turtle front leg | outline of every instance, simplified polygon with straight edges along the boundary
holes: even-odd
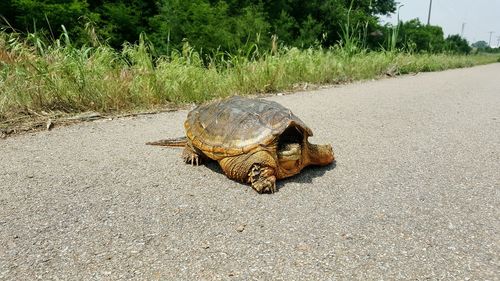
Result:
[[[260,193],[274,193],[276,190],[276,181],[275,172],[272,168],[258,164],[254,164],[248,174],[248,181],[251,185],[253,189]]]
[[[249,154],[245,154],[232,157],[220,158],[219,163],[225,174],[230,178],[246,183],[250,183],[253,189],[260,193],[264,193],[269,192],[274,193],[276,190],[276,173],[277,167],[276,162],[272,155],[267,151],[262,150]]]
[[[188,143],[184,148],[183,152],[182,153],[182,157],[187,164],[195,165],[197,166],[201,163],[203,162],[202,159],[201,155],[193,148],[191,144]]]

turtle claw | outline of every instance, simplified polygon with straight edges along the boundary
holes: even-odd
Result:
[[[196,154],[192,154],[190,155],[185,155],[183,156],[184,160],[187,164],[191,164],[193,166],[199,166],[200,162],[200,157]]]
[[[256,190],[259,193],[275,193],[276,189],[275,183],[275,179],[263,179],[256,182],[252,183],[252,188]]]
[[[199,165],[201,162],[200,156],[195,152],[194,152],[192,148],[186,146],[182,154],[182,158],[184,159],[185,163],[190,164],[194,166],[199,166]]]
[[[276,178],[274,175],[274,170],[268,167],[263,167],[255,163],[248,174],[248,182],[251,183],[252,188],[259,193],[276,193]]]

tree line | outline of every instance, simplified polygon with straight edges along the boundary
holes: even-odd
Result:
[[[393,0],[194,0],[187,1],[171,0],[2,0],[0,3],[0,13],[5,21],[6,30],[13,31],[44,34],[49,38],[59,38],[63,33],[67,33],[75,44],[89,44],[88,26],[92,26],[97,36],[114,48],[120,48],[124,42],[135,42],[142,33],[152,42],[158,54],[168,54],[173,50],[180,50],[187,41],[197,51],[212,54],[216,52],[234,53],[256,48],[264,50],[272,48],[273,44],[291,47],[306,48],[313,46],[329,47],[338,44],[348,34],[365,48],[374,50],[387,49],[389,41],[393,40],[396,49],[419,52],[442,52],[469,53],[471,49],[467,41],[456,34],[445,38],[441,27],[424,25],[416,19],[393,26],[380,24],[378,17],[395,13],[397,3]]]

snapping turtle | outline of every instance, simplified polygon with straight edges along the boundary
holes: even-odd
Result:
[[[245,98],[236,96],[231,98],[202,105],[189,112],[184,124],[187,137],[175,138],[146,143],[151,145],[170,146],[183,146],[184,150],[182,154],[186,163],[198,165],[202,160],[211,159],[217,161],[226,175],[230,178],[238,181],[250,183],[253,189],[260,193],[267,192],[276,192],[275,180],[285,178],[297,174],[307,165],[327,165],[333,162],[334,157],[331,145],[316,145],[308,142],[308,137],[313,135],[311,130],[297,117],[290,110],[275,102],[266,100]]]

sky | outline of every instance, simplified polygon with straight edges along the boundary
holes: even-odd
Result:
[[[463,35],[470,43],[473,43],[482,40],[488,43],[490,36],[489,32],[493,31],[491,38],[491,44],[493,47],[498,46],[498,39],[500,36],[500,0],[432,0],[432,8],[430,21],[431,25],[438,25],[442,27],[446,36],[452,34],[461,34],[462,24],[465,23]],[[427,20],[430,0],[397,0],[398,6],[402,5],[399,10],[399,16],[401,20],[405,21],[416,18],[419,18],[421,22],[427,23]],[[383,23],[397,23],[397,15],[396,13],[388,17],[381,17]]]

